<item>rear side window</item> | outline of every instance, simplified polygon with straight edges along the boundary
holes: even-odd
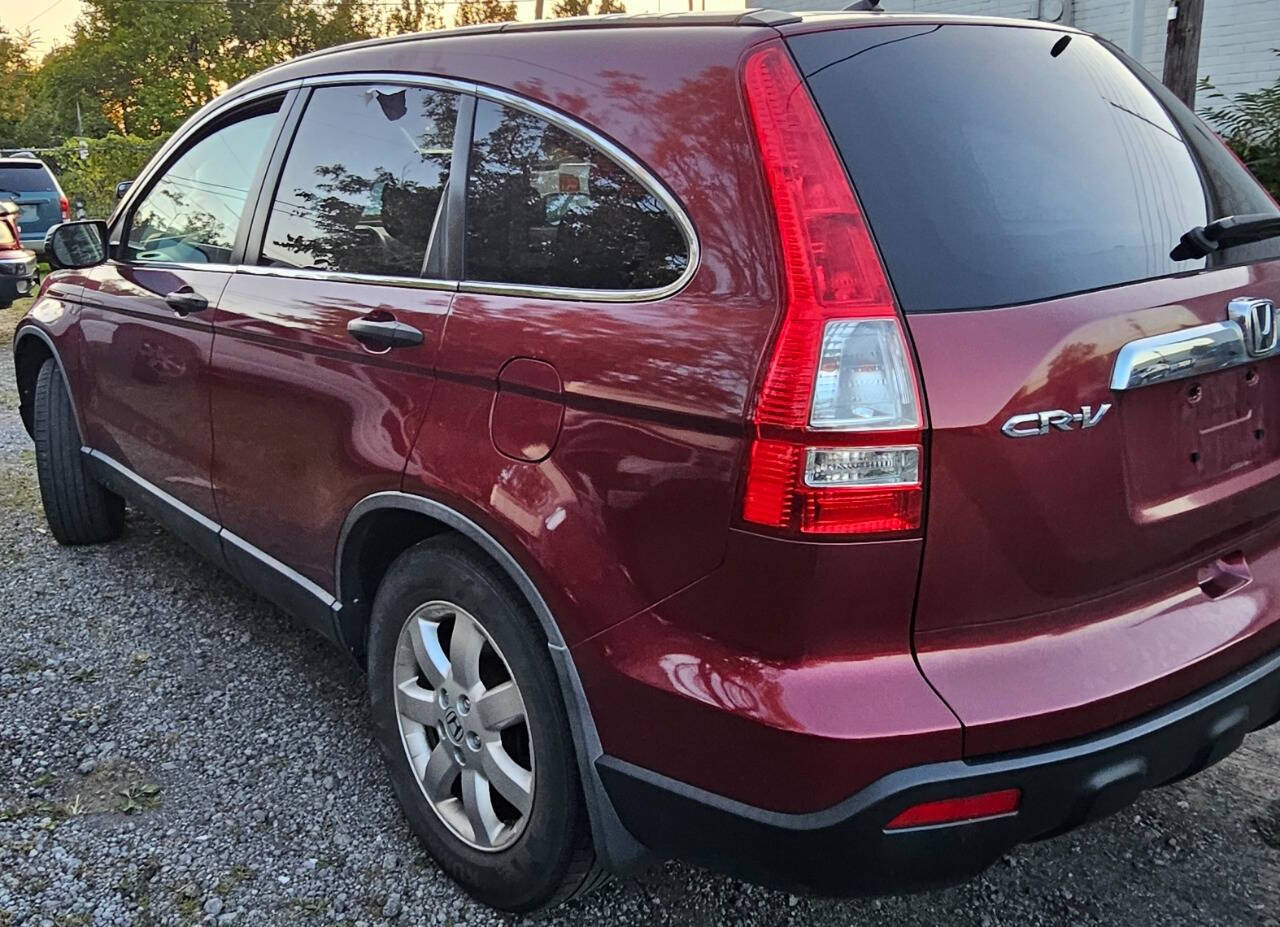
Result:
[[[457,95],[428,88],[350,85],[319,88],[312,94],[288,153],[270,211],[259,263],[270,266],[401,277],[422,276],[429,243],[448,177],[456,122]]]
[[[655,194],[600,149],[533,114],[481,99],[477,105],[467,188],[466,277],[475,281],[598,290],[641,290],[662,287],[679,280],[689,263],[688,247],[676,221]]]
[[[0,199],[6,193],[57,193],[57,187],[52,174],[42,162],[34,161],[30,164],[7,164],[0,166]]]
[[[851,175],[904,310],[912,312],[989,307],[1029,302],[1202,268],[1205,260],[1174,262],[1167,256],[1184,231],[1208,221],[1211,198],[1186,137],[1157,97],[1123,62],[1092,38],[1042,29],[952,24],[866,27],[794,37],[789,42]]]

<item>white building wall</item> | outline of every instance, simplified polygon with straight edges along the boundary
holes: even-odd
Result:
[[[1280,0],[1205,0],[1199,74],[1210,79],[1221,92],[1231,94],[1268,85],[1280,78],[1280,57],[1272,50],[1280,47]],[[1067,0],[1071,25],[1104,36],[1128,51],[1133,0]],[[936,12],[1035,18],[1040,0],[881,0],[881,7],[892,12]],[[1140,61],[1157,75],[1161,74],[1166,31],[1168,0],[1147,0]],[[776,9],[801,10],[837,9],[844,4],[836,0],[750,0]],[[1043,0],[1045,9],[1058,7],[1061,0]]]

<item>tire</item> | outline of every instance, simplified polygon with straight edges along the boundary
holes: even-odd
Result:
[[[546,639],[523,598],[496,566],[460,536],[448,534],[421,542],[395,559],[375,595],[369,637],[368,678],[375,731],[398,798],[413,830],[443,870],[480,902],[510,913],[529,913],[548,908],[597,887],[606,877],[596,861],[569,728]],[[493,710],[496,702],[481,699],[506,681],[515,683],[524,718],[496,734],[484,725],[487,718],[515,714]],[[501,796],[514,792],[506,763],[490,759],[495,749],[529,773],[527,814]],[[487,822],[501,818],[493,832],[474,823],[471,809],[485,804],[476,795],[490,795]],[[463,650],[474,649],[480,682],[472,684]],[[441,783],[454,782],[448,790],[436,786],[437,802],[428,798],[428,781]],[[443,750],[458,778],[431,772],[449,768],[440,760]],[[420,646],[426,640],[439,645],[434,658]],[[474,642],[477,627],[485,642],[468,648],[458,641]],[[416,721],[400,713],[404,704],[413,704]],[[411,695],[397,701],[398,683]],[[491,781],[482,777],[497,767]],[[453,725],[443,726],[451,712]]]
[[[124,524],[124,503],[122,498],[97,483],[85,469],[81,451],[81,442],[70,399],[54,359],[47,359],[38,372],[33,408],[33,429],[39,487],[47,522],[55,540],[62,545],[80,545],[104,542],[120,537]]]

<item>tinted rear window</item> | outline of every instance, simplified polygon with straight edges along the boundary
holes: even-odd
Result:
[[[5,192],[20,193],[39,193],[54,192],[56,188],[52,175],[42,163],[34,163],[30,165],[0,165],[0,194]]]
[[[977,308],[1026,303],[1205,267],[1205,260],[1174,262],[1167,255],[1186,229],[1206,223],[1213,205],[1186,137],[1157,97],[1123,62],[1092,38],[1042,29],[959,25],[873,26],[794,37],[790,43],[853,179],[903,308],[909,312]]]

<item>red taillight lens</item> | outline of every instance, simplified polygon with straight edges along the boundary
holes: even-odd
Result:
[[[70,217],[70,210],[68,198],[63,195],[60,199],[60,208],[61,216],[63,221],[69,221]]]
[[[1020,807],[1021,789],[1014,788],[976,795],[923,803],[910,807],[898,815],[885,826],[885,831],[979,820],[1016,813]]]
[[[860,534],[917,530],[921,520],[922,411],[914,371],[887,278],[846,173],[804,83],[780,42],[753,51],[744,64],[744,87],[777,225],[786,301],[785,312],[754,412],[756,433],[749,459],[743,511],[744,520],[800,534]]]

